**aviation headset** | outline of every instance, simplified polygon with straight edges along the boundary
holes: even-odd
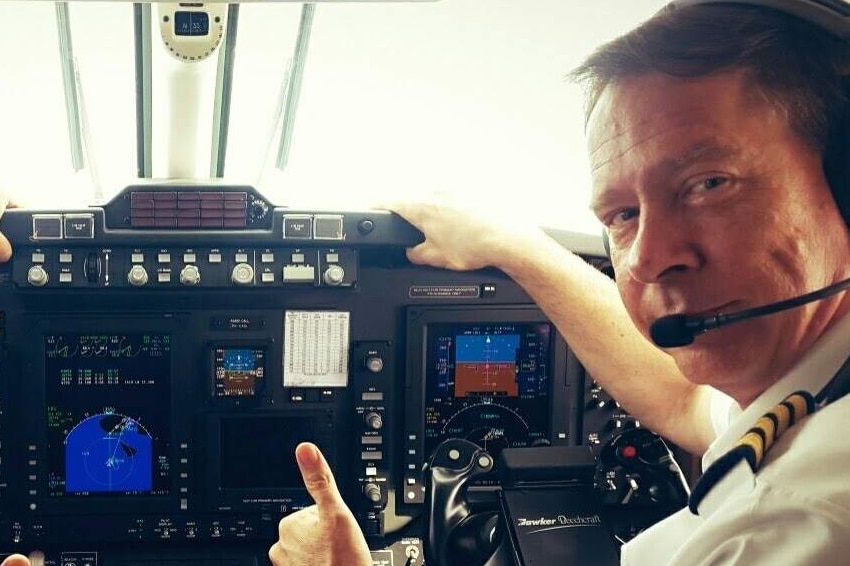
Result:
[[[850,42],[850,0],[673,0],[671,4],[682,6],[702,4],[734,4],[766,7],[798,17],[819,27],[826,32],[846,41]],[[844,76],[845,108],[838,119],[838,123],[831,126],[831,135],[827,143],[824,154],[824,171],[835,201],[846,223],[850,226],[850,74]],[[606,254],[610,258],[610,248],[607,234],[607,230],[603,230],[603,242]]]

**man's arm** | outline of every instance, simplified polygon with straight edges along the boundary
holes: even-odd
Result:
[[[592,376],[628,411],[648,427],[690,452],[701,455],[714,437],[708,409],[709,389],[687,381],[669,356],[641,335],[628,316],[615,285],[609,278],[550,238],[538,227],[518,226],[516,216],[507,218],[484,217],[466,210],[433,204],[394,204],[389,208],[407,219],[425,234],[425,242],[409,250],[408,257],[412,262],[457,270],[470,270],[491,266],[500,269],[517,282],[550,318]]]
[[[496,265],[524,288],[556,326],[592,377],[630,413],[648,427],[694,454],[703,453],[714,436],[710,422],[708,404],[708,387],[695,385],[682,376],[672,358],[652,344],[639,333],[626,312],[615,285],[609,278],[546,236],[529,251],[517,255],[503,254],[502,265]]]

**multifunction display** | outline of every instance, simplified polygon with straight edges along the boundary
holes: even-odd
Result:
[[[52,334],[44,336],[44,343],[48,476],[48,494],[53,497],[111,495],[167,495],[169,490],[169,460],[171,365],[171,340],[168,334]]]

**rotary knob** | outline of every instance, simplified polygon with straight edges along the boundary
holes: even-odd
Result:
[[[198,267],[194,265],[185,265],[181,271],[179,276],[181,284],[189,286],[197,285],[200,281],[200,273]]]
[[[47,271],[40,265],[35,265],[30,267],[27,274],[27,280],[31,285],[40,287],[46,285],[49,279]]]
[[[323,275],[323,279],[326,284],[332,286],[338,286],[343,283],[345,275],[345,271],[342,266],[334,264],[328,266]]]
[[[369,428],[376,430],[380,430],[383,426],[383,420],[381,414],[373,411],[365,414],[365,421]]]
[[[254,279],[254,270],[252,266],[246,263],[239,263],[233,268],[231,276],[232,282],[238,285],[248,285],[253,283]]]
[[[139,265],[134,265],[130,270],[127,277],[130,285],[135,286],[141,286],[145,285],[148,281],[148,276],[147,272],[143,266]]]
[[[261,220],[265,217],[268,212],[269,207],[267,203],[263,200],[257,199],[252,202],[250,206],[249,216],[253,220]]]
[[[384,364],[383,359],[379,356],[369,356],[365,362],[365,366],[370,372],[375,373],[379,373],[383,370]]]
[[[364,487],[363,491],[365,496],[367,500],[374,504],[380,504],[382,500],[382,495],[381,491],[380,486],[374,483],[367,483]]]

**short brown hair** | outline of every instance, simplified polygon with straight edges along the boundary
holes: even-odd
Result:
[[[605,86],[620,79],[656,72],[681,77],[698,77],[742,68],[763,96],[786,115],[792,128],[805,140],[821,151],[826,147],[834,112],[845,105],[847,94],[842,83],[844,75],[850,71],[850,45],[814,25],[777,10],[737,4],[705,4],[682,6],[672,4],[664,7],[641,26],[599,48],[583,63],[571,73],[571,77],[587,86],[587,117],[591,113]]]
[[[702,77],[717,73],[742,70],[757,94],[785,115],[790,127],[807,143],[822,155],[826,174],[837,204],[850,225],[850,81],[850,44],[816,25],[781,11],[764,7],[727,3],[681,5],[669,4],[634,30],[601,46],[570,74],[570,78],[586,86],[586,120],[590,115],[600,96],[608,85],[622,79],[652,73],[688,78]]]

